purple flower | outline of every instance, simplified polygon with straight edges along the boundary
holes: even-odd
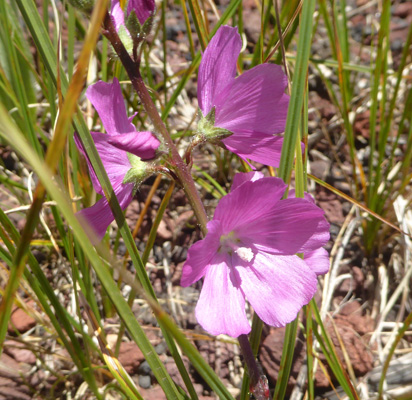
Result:
[[[148,18],[154,14],[155,10],[155,0],[129,0],[128,2],[126,15],[129,16],[132,11],[134,11],[141,25],[143,25]],[[120,26],[125,24],[125,14],[120,5],[119,0],[112,0],[111,9],[111,14],[114,20],[115,26],[117,31],[119,30]]]
[[[317,275],[326,273],[330,267],[326,252],[322,247],[329,238],[329,225],[323,216],[324,212],[311,201],[299,198],[282,199],[286,186],[281,179],[272,177],[264,178],[261,173],[252,172],[235,175],[231,192],[220,200],[212,220],[207,224],[208,232],[204,239],[194,244],[189,250],[187,260],[184,264],[181,285],[189,286],[204,276],[204,282],[196,309],[197,320],[204,329],[213,335],[224,334],[234,337],[249,333],[251,329],[245,311],[245,299],[246,297],[256,313],[266,324],[277,327],[284,326],[295,318],[301,307],[309,302],[315,293],[317,285]],[[303,260],[295,253],[303,253],[310,256]]]
[[[142,161],[156,158],[156,151],[160,143],[158,139],[150,132],[137,132],[135,127],[131,122],[135,115],[128,119],[119,81],[115,78],[112,84],[100,81],[86,89],[86,95],[97,111],[107,134],[91,132],[92,137],[120,205],[123,210],[129,205],[133,197],[133,190],[137,179],[143,179],[148,172],[147,164]],[[107,228],[114,218],[106,197],[79,138],[75,135],[76,145],[86,158],[91,178],[95,191],[103,196],[96,204],[77,213],[83,219],[92,227],[99,239],[103,237]]]
[[[289,101],[289,96],[284,93],[287,85],[287,79],[280,66],[272,64],[261,64],[245,72],[240,76],[236,78],[236,64],[242,45],[242,41],[237,29],[229,26],[221,26],[208,45],[203,55],[198,74],[198,96],[199,106],[204,116],[208,115],[215,106],[214,125],[234,133],[222,140],[227,149],[235,153],[243,159],[247,158],[268,165],[275,166],[279,165],[282,144],[283,140],[278,134],[284,131]]]

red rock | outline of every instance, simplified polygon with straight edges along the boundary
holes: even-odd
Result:
[[[344,366],[345,361],[339,340],[341,340],[350,359],[351,364],[356,376],[363,376],[373,368],[373,359],[372,354],[363,340],[361,336],[373,331],[373,322],[369,316],[360,315],[361,309],[359,305],[349,305],[345,307],[345,313],[353,312],[348,315],[338,315],[334,317],[333,321],[327,320],[325,325],[340,360]],[[260,353],[260,360],[263,368],[271,384],[275,386],[279,370],[279,366],[283,348],[284,332],[284,328],[272,329],[270,334],[265,339],[262,343]],[[288,385],[288,394],[296,383],[296,378],[299,372],[306,353],[303,336],[299,335],[296,344],[291,373]],[[329,388],[329,381],[319,367],[315,375],[315,386],[319,388]],[[326,358],[320,352],[320,360],[327,366]],[[332,371],[327,367],[328,373],[333,377]]]
[[[397,4],[394,8],[393,15],[394,16],[402,18],[406,18],[411,17],[412,19],[412,3],[410,2],[406,2],[404,3]]]
[[[335,328],[331,321],[325,323],[326,327],[334,345],[337,351],[338,356],[344,365],[344,358],[338,337],[338,334],[343,343],[345,350],[349,356],[352,367],[356,376],[363,376],[373,368],[373,358],[371,352],[367,347],[359,334],[373,331],[373,322],[367,316],[355,315],[346,316],[342,315],[337,315],[334,319]]]
[[[9,341],[5,341],[4,346],[4,352],[10,356],[19,363],[35,364],[36,360],[36,357],[30,349],[24,348],[24,344],[10,340]]]
[[[147,400],[166,400],[167,398],[162,389],[160,385],[156,385],[148,389],[139,388],[139,392],[144,399]]]
[[[326,218],[327,218],[329,222],[339,224],[343,223],[344,219],[345,219],[343,215],[342,209],[342,205],[340,201],[336,199],[337,200],[329,200],[325,202],[323,201],[319,201],[318,204],[325,212]]]
[[[168,373],[175,383],[184,388],[185,388],[185,385],[180,373],[172,357],[168,357],[168,358],[165,364],[165,367]],[[189,370],[189,361],[186,356],[182,356],[182,359],[185,366],[186,370]]]
[[[20,308],[16,307],[11,315],[9,327],[8,326],[9,333],[13,333],[16,330],[23,333],[34,327],[36,324],[36,320],[32,317],[28,315],[25,311]],[[34,300],[30,300],[26,303],[29,308],[33,308],[35,304]]]
[[[279,370],[281,356],[282,354],[285,328],[273,328],[269,334],[262,343],[259,357],[263,368],[266,374],[270,384],[272,388],[276,383]],[[303,343],[301,340],[297,340],[294,354],[292,368],[288,384],[287,395],[289,395],[296,382],[296,378],[300,369],[302,363],[305,356],[304,352]]]
[[[140,364],[145,358],[143,354],[137,345],[133,342],[122,342],[120,346],[119,357],[118,356],[119,361],[128,373],[131,374],[135,373]]]

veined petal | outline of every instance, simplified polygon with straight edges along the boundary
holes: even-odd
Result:
[[[242,45],[242,41],[237,29],[229,26],[221,26],[217,31],[209,43],[204,53],[199,67],[198,78],[198,98],[199,106],[205,116],[208,114],[219,99],[219,94],[227,85],[231,85],[236,75],[236,64]]]
[[[323,248],[318,249],[313,251],[307,252],[304,255],[304,261],[316,275],[321,275],[325,274],[329,271],[330,267],[329,253]]]
[[[222,140],[228,150],[236,154],[244,160],[249,159],[262,164],[278,167],[280,163],[281,153],[283,142],[283,138],[278,136],[263,134],[255,132],[245,132],[239,131],[239,132]]]
[[[231,191],[233,191],[243,184],[243,183],[251,181],[252,182],[264,178],[264,177],[263,173],[255,171],[250,171],[252,172],[242,173],[238,173],[234,176],[231,188]]]
[[[222,230],[225,235],[235,229],[239,226],[244,226],[247,232],[247,226],[255,222],[258,226],[260,221],[273,214],[272,209],[280,200],[286,188],[286,186],[280,178],[262,178],[254,182],[249,181],[244,183],[239,187],[221,199],[215,211],[214,220],[219,220],[222,225]]]
[[[131,167],[131,165],[126,152],[119,149],[111,145],[108,141],[110,136],[106,134],[92,132],[91,134],[98,152],[108,176],[111,182],[112,186],[116,186],[120,182],[122,182],[126,174]],[[88,161],[89,170],[95,190],[102,195],[103,193],[101,188],[97,191],[95,185],[95,181],[98,181],[92,166],[90,162]]]
[[[269,135],[284,132],[289,101],[289,96],[284,93],[287,83],[287,79],[282,69],[279,65],[269,64],[261,64],[245,72],[234,80],[234,82],[228,91],[225,91],[225,97],[219,97],[216,106],[215,126],[227,129],[235,134],[239,131],[259,132]]]
[[[127,10],[127,15],[129,15],[132,10],[134,10],[138,19],[141,25],[142,24],[143,25],[146,20],[154,13],[155,7],[155,1],[153,0],[129,0]]]
[[[112,0],[111,5],[111,15],[113,19],[115,25],[116,31],[118,31],[120,26],[120,25],[124,25],[124,13],[120,5],[119,0]]]
[[[89,86],[86,92],[86,96],[97,111],[107,134],[111,135],[115,135],[123,133],[135,132],[136,128],[129,120],[121,90],[120,83],[115,77],[112,84],[100,81],[93,85]]]
[[[114,217],[107,200],[106,197],[102,197],[97,203],[90,207],[82,210],[77,213],[76,214],[80,220],[87,223],[86,230],[89,226],[95,234],[95,237],[91,237],[92,242],[95,244],[102,239],[107,229],[107,228],[114,219]],[[123,210],[129,205],[133,197],[132,194],[133,184],[121,184],[121,183],[113,188],[122,209]]]
[[[156,151],[160,144],[159,140],[150,132],[146,131],[140,132],[134,132],[126,133],[118,135],[110,135],[107,141],[113,146],[119,149],[130,153],[135,155],[139,157],[143,160],[149,160],[155,158],[156,154]]]
[[[323,215],[323,211],[311,202],[300,198],[292,198],[278,201],[271,214],[266,215],[266,217],[243,224],[237,228],[236,232],[243,243],[248,246],[252,244],[258,249],[272,254],[287,255],[292,255],[297,253],[315,250],[324,245],[329,239],[329,225]]]
[[[120,150],[108,143],[108,138],[111,136],[100,133],[91,132],[91,135],[94,141],[95,145],[109,178],[111,182],[112,186],[116,186],[123,181],[123,179],[127,172],[131,167],[126,152]],[[103,195],[103,190],[93,168],[81,141],[77,133],[74,136],[75,144],[86,159],[90,175],[94,189],[97,193]]]
[[[242,334],[248,334],[251,328],[246,316],[244,295],[240,287],[240,282],[236,272],[232,270],[228,264],[230,261],[230,256],[223,254],[216,257],[212,264],[206,273],[203,286],[196,308],[196,317],[200,325],[208,332],[213,335],[225,334],[233,337],[237,337]]]
[[[215,256],[220,246],[221,226],[220,221],[210,221],[207,225],[208,232],[205,238],[197,242],[189,248],[186,262],[183,266],[181,282],[181,286],[186,287],[191,285],[205,275],[206,272],[212,260]]]
[[[259,317],[267,324],[271,326],[278,327],[284,326],[295,319],[299,310],[310,301],[316,291],[317,285],[317,281],[316,274],[310,270],[306,263],[297,256],[277,256],[261,253],[256,254],[253,265],[248,265],[239,258],[237,270],[241,279],[241,287],[247,299]]]

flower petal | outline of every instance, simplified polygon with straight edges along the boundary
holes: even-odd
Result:
[[[104,236],[107,228],[114,219],[114,217],[106,197],[102,197],[97,203],[90,207],[82,210],[77,213],[76,214],[80,220],[86,222],[86,231],[90,227],[94,234],[89,235],[93,244],[97,244]],[[132,194],[133,184],[120,184],[113,188],[122,209],[123,210],[129,205],[133,197]]]
[[[125,151],[120,150],[107,142],[110,136],[105,134],[92,132],[91,134],[100,157],[113,187],[119,185],[123,180],[126,174],[131,167],[130,162]],[[78,137],[75,136],[76,145],[86,158],[93,186],[96,192],[103,195],[103,191],[97,177],[91,164]]]
[[[129,0],[128,5],[127,11],[127,15],[129,15],[132,10],[134,10],[138,19],[141,25],[142,24],[143,25],[146,20],[152,15],[153,15],[155,8],[155,1],[153,0]]]
[[[225,90],[225,96],[220,96],[216,105],[216,110],[215,125],[219,127],[224,128],[236,134],[240,131],[256,132],[269,135],[284,132],[289,101],[289,96],[284,93],[287,83],[287,79],[282,69],[279,65],[269,64],[261,64],[245,72],[240,77],[236,78],[228,91]]]
[[[196,317],[200,325],[208,332],[213,335],[225,334],[233,337],[237,337],[242,334],[248,334],[251,328],[245,313],[245,302],[244,295],[240,287],[240,282],[236,272],[230,269],[228,262],[230,262],[229,256],[221,254],[214,261],[206,273],[203,286],[196,308]]]
[[[239,132],[223,140],[223,142],[229,151],[233,152],[243,159],[250,159],[265,165],[269,165],[274,167],[278,167],[280,163],[281,153],[283,142],[283,138],[276,136],[269,136],[265,134],[264,135],[254,132]]]
[[[233,191],[243,184],[243,183],[251,181],[252,182],[263,178],[264,177],[263,173],[255,171],[250,171],[252,172],[242,173],[238,173],[234,176],[231,188],[231,191]]]
[[[329,271],[330,265],[329,254],[324,248],[320,248],[314,251],[306,252],[304,255],[304,260],[313,272],[317,275],[321,275],[325,274]]]
[[[316,291],[317,285],[317,281],[316,274],[310,270],[306,263],[297,256],[278,256],[262,253],[257,253],[252,265],[248,265],[239,258],[237,270],[241,279],[241,287],[247,299],[259,317],[266,323],[271,326],[278,327],[284,326],[295,319],[299,310],[310,301]]]
[[[244,183],[235,190],[232,191],[221,199],[215,211],[214,220],[219,220],[222,225],[222,230],[225,235],[239,226],[245,226],[246,233],[248,224],[256,222],[257,225],[269,215],[273,214],[272,209],[281,198],[286,188],[286,186],[281,179],[272,177],[268,178],[262,178],[254,182],[250,181]]]
[[[149,160],[155,158],[156,154],[156,151],[160,144],[159,140],[150,132],[146,131],[141,132],[134,132],[126,133],[118,135],[112,135],[108,137],[108,143],[119,149],[130,153],[135,155],[139,157],[143,160]]]
[[[227,85],[231,85],[236,75],[236,64],[242,45],[242,41],[237,29],[229,26],[221,26],[217,31],[209,43],[204,53],[199,67],[198,78],[198,97],[199,107],[206,116],[216,104],[220,93]]]
[[[186,287],[191,285],[205,275],[206,271],[217,252],[220,246],[221,226],[219,221],[210,221],[207,225],[208,232],[205,238],[197,242],[191,246],[188,252],[187,259],[183,267],[181,281],[181,286]]]
[[[126,109],[119,81],[115,77],[112,84],[100,81],[93,85],[89,86],[86,92],[86,96],[94,106],[98,113],[106,132],[110,135],[115,135],[123,133],[135,132],[136,130],[135,126],[130,122],[127,116]]]
[[[278,201],[270,214],[268,214],[263,218],[245,223],[238,227],[236,231],[243,243],[248,246],[253,245],[258,249],[273,254],[288,255],[315,250],[324,245],[329,239],[329,225],[324,218],[322,210],[311,202],[300,198],[292,198]]]
[[[113,19],[115,25],[116,31],[118,31],[120,26],[120,25],[124,25],[124,13],[120,5],[119,0],[112,0],[111,5],[111,15]]]

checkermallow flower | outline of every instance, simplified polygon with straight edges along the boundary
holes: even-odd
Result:
[[[149,131],[138,132],[132,122],[134,115],[128,118],[119,82],[115,77],[112,84],[100,81],[89,87],[86,92],[86,96],[90,101],[97,111],[107,134],[91,132],[95,145],[112,185],[117,198],[123,210],[129,205],[133,197],[135,186],[151,173],[151,164],[144,161],[156,158],[156,152],[160,144],[159,140]],[[93,206],[80,211],[76,214],[91,226],[99,239],[103,237],[109,224],[115,219],[91,164],[87,157],[80,139],[75,135],[76,145],[86,158],[94,190],[103,197]]]
[[[289,98],[285,93],[287,79],[280,66],[272,64],[261,64],[245,72],[236,79],[236,63],[242,47],[242,41],[237,29],[229,26],[221,26],[209,43],[203,55],[198,74],[198,99],[201,116],[198,129],[205,139],[211,141],[221,140],[228,150],[232,151],[242,158],[277,167],[280,161],[281,148],[283,140],[279,134],[283,132],[285,127]]]
[[[224,334],[234,337],[249,333],[251,329],[245,310],[246,298],[256,313],[266,324],[276,327],[284,326],[295,318],[302,306],[307,304],[314,295],[317,287],[317,275],[326,273],[330,267],[326,251],[321,247],[329,240],[329,225],[325,219],[323,211],[311,201],[303,198],[289,198],[281,200],[287,187],[281,179],[272,177],[264,177],[258,171],[235,175],[230,193],[221,199],[215,211],[213,219],[207,224],[208,232],[204,239],[197,242],[189,249],[187,260],[183,267],[181,286],[188,286],[204,277],[203,285],[196,308],[196,317],[201,326],[212,335]],[[308,258],[302,259],[295,253],[303,253]]]

